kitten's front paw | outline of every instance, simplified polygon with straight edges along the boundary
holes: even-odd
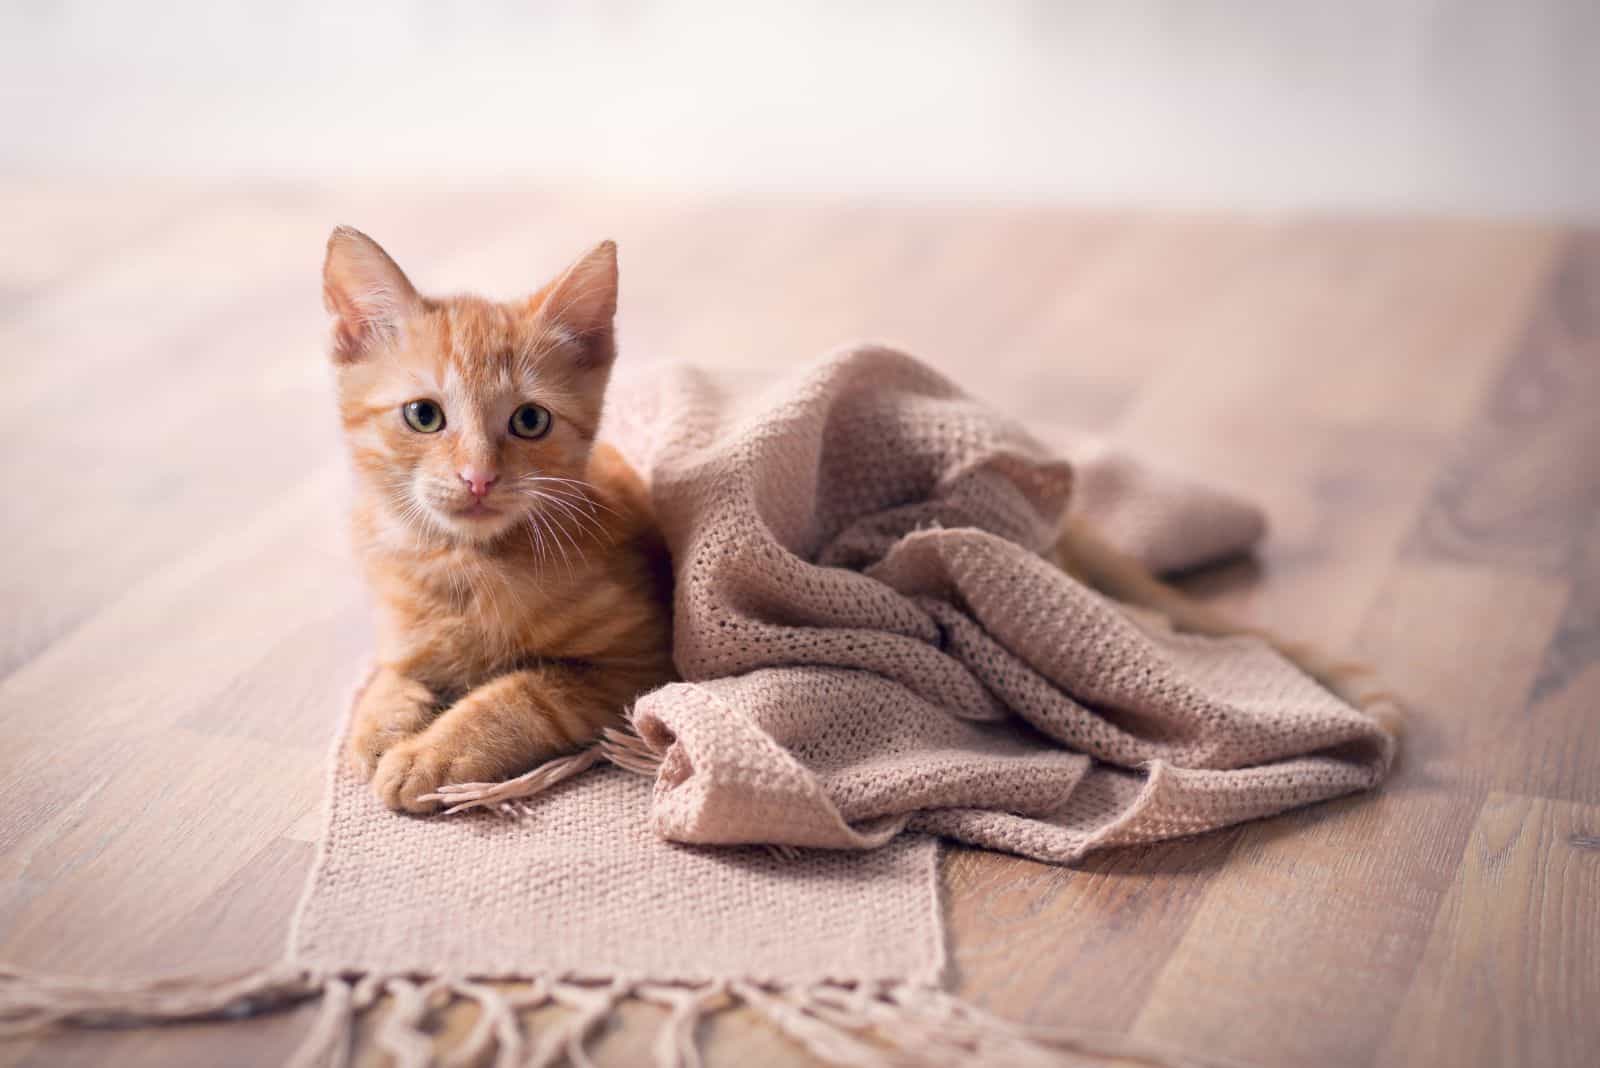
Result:
[[[344,754],[346,766],[362,780],[371,780],[385,753],[425,729],[431,718],[431,697],[426,689],[416,682],[391,674],[380,674],[362,695],[352,723]]]
[[[434,812],[441,807],[439,802],[421,800],[445,783],[459,781],[460,776],[451,774],[457,762],[455,755],[437,746],[425,744],[421,739],[411,739],[388,749],[378,761],[372,780],[375,793],[390,809],[421,814]]]
[[[409,733],[371,720],[355,724],[345,747],[345,762],[347,767],[364,782],[372,779],[384,755],[396,745],[409,737]]]

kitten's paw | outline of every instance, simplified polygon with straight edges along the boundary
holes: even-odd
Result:
[[[362,723],[354,726],[345,746],[344,759],[347,768],[363,781],[371,780],[384,754],[400,741],[407,737],[405,733],[381,727],[371,723]]]
[[[376,673],[358,699],[344,753],[345,765],[359,778],[370,781],[386,752],[425,729],[434,717],[434,698],[424,685],[386,668]]]
[[[441,807],[439,802],[421,800],[425,796],[434,793],[440,785],[457,780],[451,773],[455,762],[451,753],[414,739],[393,746],[379,758],[372,780],[375,793],[390,809],[421,814],[434,812]]]

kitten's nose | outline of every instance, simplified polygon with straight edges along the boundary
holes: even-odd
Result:
[[[466,467],[458,472],[460,478],[468,484],[471,493],[476,497],[481,498],[487,495],[497,480],[496,474],[480,468]]]

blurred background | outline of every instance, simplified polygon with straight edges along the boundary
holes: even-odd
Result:
[[[488,180],[597,181],[720,190],[1090,202],[1252,210],[1317,209],[1594,219],[1600,216],[1600,5],[1590,0],[1155,0],[952,3],[463,2],[259,3],[6,0],[0,7],[0,166],[14,173]]]
[[[1087,432],[1261,504],[1272,532],[1255,556],[1183,581],[1237,616],[1372,664],[1414,713],[1399,774],[1382,795],[1058,878],[1016,861],[954,851],[945,876],[959,994],[1017,1019],[1138,1036],[1210,1057],[1265,1066],[1594,1064],[1597,948],[1595,866],[1567,848],[1600,826],[1600,0],[1153,0],[951,3],[616,3],[0,0],[0,670],[0,961],[54,973],[230,972],[277,958],[318,832],[327,737],[370,650],[370,608],[347,542],[347,465],[331,392],[319,268],[330,227],[354,224],[381,240],[424,291],[526,295],[604,236],[621,245],[620,373],[674,359],[754,378],[794,371],[836,344],[865,336],[902,346],[1062,445]],[[119,1033],[0,1049],[0,1065],[282,1064],[308,1023],[301,1017],[250,1028]]]

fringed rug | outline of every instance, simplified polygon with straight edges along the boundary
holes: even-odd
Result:
[[[57,1025],[120,1027],[203,1019],[242,1019],[320,998],[318,1016],[288,1064],[295,1068],[352,1064],[360,1018],[376,1012],[371,1042],[400,1067],[591,1065],[589,1046],[627,999],[661,1008],[651,1056],[660,1068],[692,1068],[702,1063],[699,1028],[708,1015],[746,1006],[824,1062],[869,1068],[905,1064],[1058,1065],[1069,1052],[1115,1055],[1163,1067],[1210,1063],[1122,1036],[1030,1028],[984,1013],[944,991],[946,948],[938,890],[938,839],[907,834],[872,852],[787,851],[755,847],[696,849],[664,842],[647,825],[650,779],[584,756],[555,763],[556,782],[536,798],[463,819],[396,816],[346,771],[335,746],[324,834],[281,963],[239,977],[186,977],[129,983],[70,980],[0,969],[0,1033],[30,1034]],[[444,1050],[435,1041],[442,1016],[463,1002],[477,1007],[476,1019],[460,1042]],[[533,1029],[528,1015],[551,1004],[568,1010],[556,1021]]]

